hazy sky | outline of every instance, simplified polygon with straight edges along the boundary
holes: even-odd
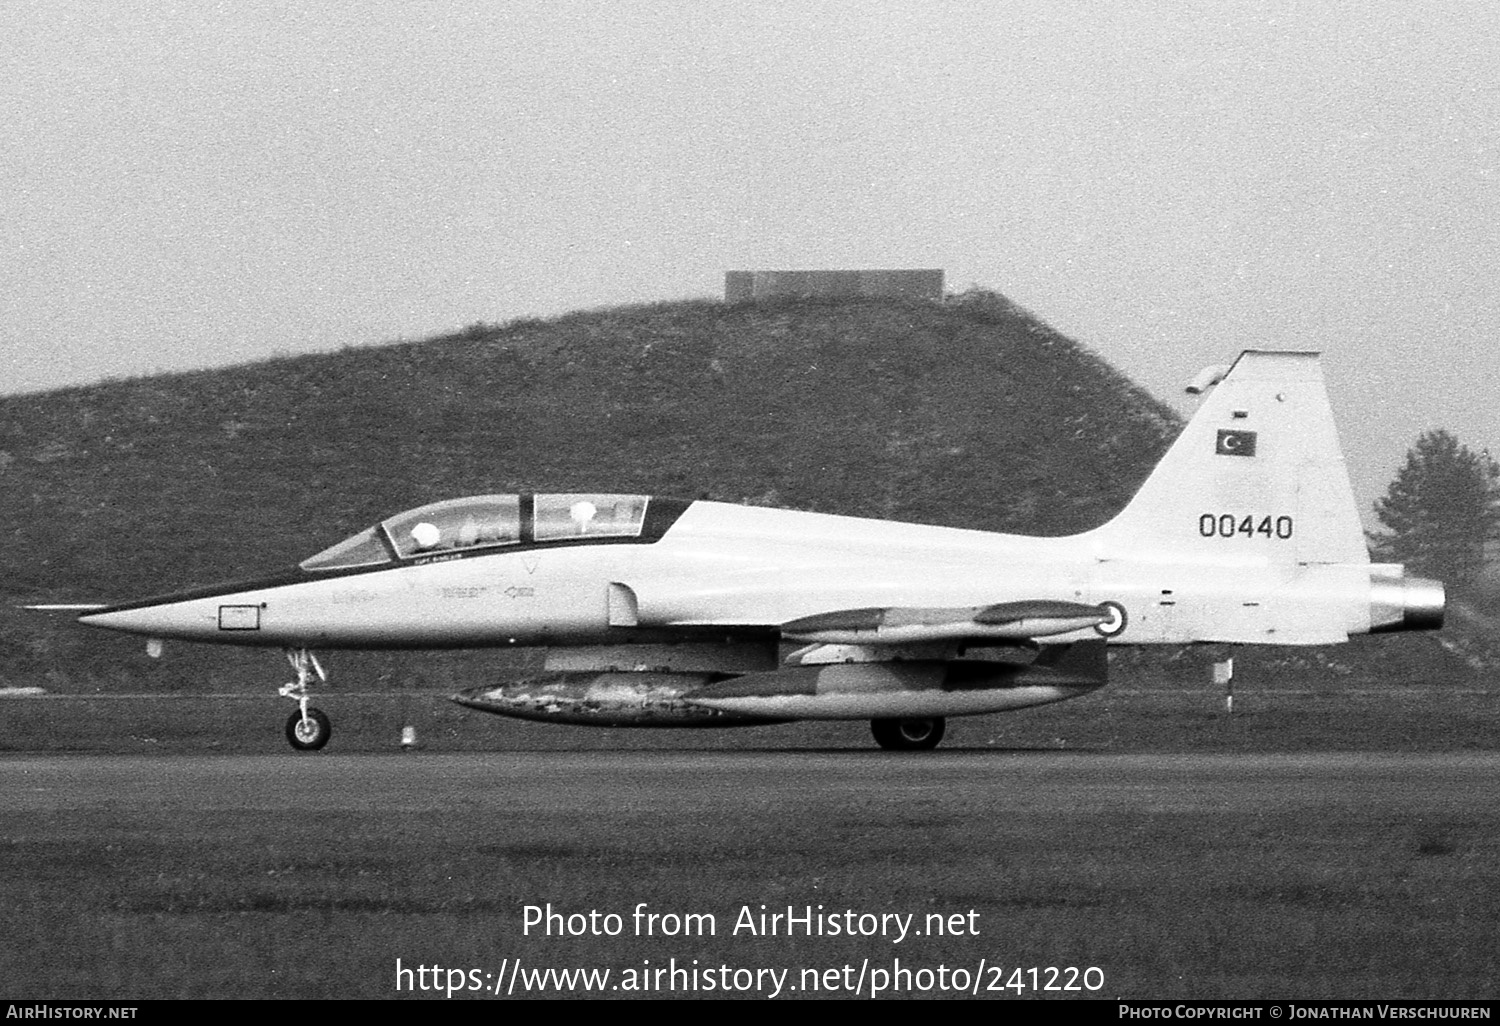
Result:
[[[721,295],[724,269],[944,267],[951,290],[978,284],[1004,293],[1171,402],[1197,370],[1251,347],[1322,349],[1356,489],[1365,506],[1383,491],[1419,433],[1439,425],[1500,456],[1496,401],[1500,370],[1500,4],[1454,0],[1275,3],[933,2],[367,3],[9,0],[0,38],[0,392],[31,391],[119,376],[243,362],[271,355],[418,338],[468,323],[651,300]]]

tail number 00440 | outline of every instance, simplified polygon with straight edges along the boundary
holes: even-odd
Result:
[[[1260,537],[1287,540],[1293,536],[1294,526],[1293,517],[1286,515],[1279,516],[1265,515],[1258,518],[1253,515],[1203,513],[1199,518],[1198,525],[1200,536],[1208,538]]]

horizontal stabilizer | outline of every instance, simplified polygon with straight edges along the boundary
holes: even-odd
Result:
[[[948,640],[1023,640],[1067,633],[1109,622],[1116,614],[1107,606],[1049,600],[1023,600],[976,607],[936,608],[896,607],[861,608],[814,615],[782,624],[781,634],[785,639],[823,644],[904,644]]]

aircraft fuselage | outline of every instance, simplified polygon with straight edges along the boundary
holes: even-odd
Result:
[[[1222,552],[1179,558],[1168,552],[1114,552],[1093,534],[1040,538],[695,501],[656,542],[577,541],[422,556],[394,565],[321,572],[300,570],[257,581],[159,597],[89,613],[82,622],[163,638],[248,645],[320,648],[423,648],[629,643],[710,638],[726,629],[767,629],[829,610],[869,607],[959,607],[1044,598],[1084,603],[1118,602],[1128,618],[1109,640],[1137,644],[1193,642],[1329,643],[1380,628],[1389,618],[1380,565],[1273,563],[1224,539]],[[1091,627],[1048,639],[1059,642],[1100,635]]]

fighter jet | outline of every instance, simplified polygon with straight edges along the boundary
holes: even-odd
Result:
[[[1370,562],[1316,353],[1247,351],[1228,370],[1194,382],[1208,397],[1126,508],[1099,528],[1068,537],[1033,537],[634,494],[493,494],[446,500],[396,514],[274,576],[85,610],[83,624],[166,639],[284,648],[296,677],[279,692],[297,703],[285,729],[293,748],[314,751],[330,740],[330,720],[309,702],[311,685],[326,676],[315,650],[545,646],[544,668],[522,680],[484,684],[452,697],[469,708],[531,720],[614,726],[729,726],[809,719],[869,719],[876,742],[888,749],[927,749],[940,742],[946,718],[1028,707],[1084,695],[1106,683],[1106,644],[1325,645],[1359,634],[1440,627],[1446,603],[1442,583],[1404,575],[1402,566]]]

